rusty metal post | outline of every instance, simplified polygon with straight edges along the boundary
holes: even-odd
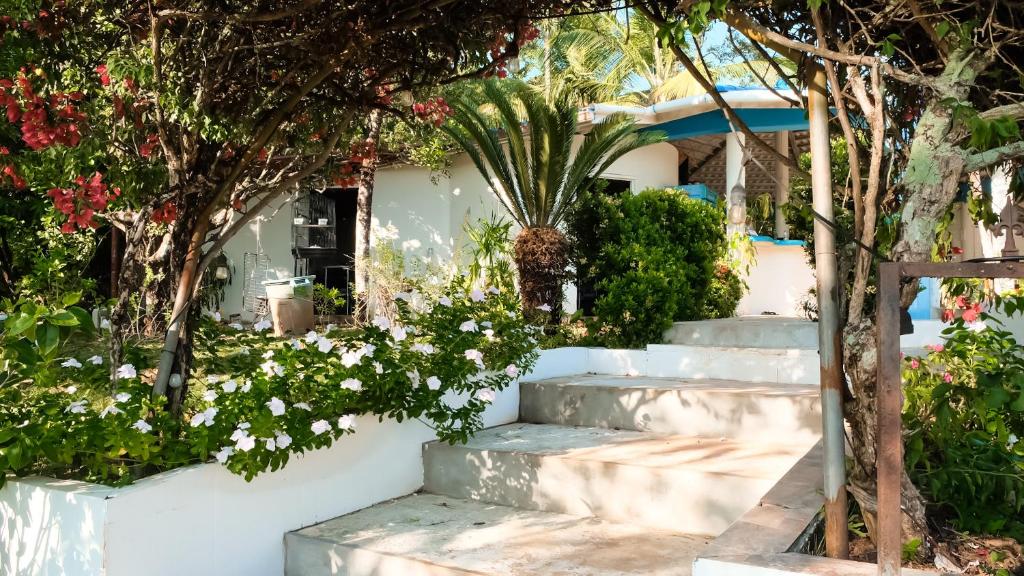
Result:
[[[901,533],[901,482],[903,463],[901,425],[902,395],[899,351],[900,325],[900,293],[901,263],[881,263],[879,267],[878,310],[877,329],[878,335],[877,394],[877,443],[876,450],[877,486],[878,574],[882,576],[896,576],[900,573],[902,556]]]
[[[844,425],[842,402],[842,362],[840,338],[838,327],[838,294],[836,254],[834,232],[823,220],[833,221],[833,205],[828,118],[825,71],[818,63],[811,63],[807,70],[812,192],[812,206],[820,217],[814,221],[815,269],[817,284],[821,403],[823,424],[825,509],[825,526],[826,553],[833,558],[848,558],[848,536]]]

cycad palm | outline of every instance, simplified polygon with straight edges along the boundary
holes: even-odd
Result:
[[[510,91],[500,89],[496,83],[488,82],[483,85],[482,98],[457,102],[454,107],[455,113],[445,129],[464,150],[482,175],[492,186],[501,203],[522,229],[516,237],[514,256],[525,310],[548,304],[556,316],[561,302],[561,287],[567,263],[567,241],[557,228],[577,195],[616,160],[629,151],[663,140],[663,134],[638,131],[632,118],[623,114],[612,115],[590,129],[574,152],[574,141],[577,131],[578,109],[567,96],[556,97],[550,105],[535,90],[521,85]],[[486,114],[480,110],[489,108],[495,113]]]

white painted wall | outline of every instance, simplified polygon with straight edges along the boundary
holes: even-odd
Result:
[[[755,242],[756,262],[746,279],[749,289],[740,302],[737,309],[737,315],[759,315],[766,311],[773,312],[780,316],[803,317],[798,304],[816,284],[813,270],[808,263],[804,247],[797,245],[778,245],[771,242]]]

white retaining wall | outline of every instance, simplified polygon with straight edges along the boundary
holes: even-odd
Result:
[[[332,447],[297,456],[282,470],[263,474],[249,482],[214,463],[196,465],[152,476],[125,488],[113,488],[80,482],[38,477],[10,481],[0,492],[0,574],[10,576],[281,576],[284,565],[284,533],[419,490],[423,481],[421,445],[435,438],[431,429],[416,420],[399,423],[366,415],[359,419],[356,433],[339,439]],[[510,423],[518,419],[519,388],[516,384],[501,392],[483,417],[487,427]]]

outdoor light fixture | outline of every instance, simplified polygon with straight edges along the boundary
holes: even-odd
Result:
[[[729,195],[728,220],[730,224],[738,226],[744,225],[746,221],[746,191],[744,186],[740,184],[736,184],[732,189]]]
[[[228,277],[228,271],[227,267],[223,266],[218,266],[215,271],[215,275],[216,279],[221,280],[226,280]]]

